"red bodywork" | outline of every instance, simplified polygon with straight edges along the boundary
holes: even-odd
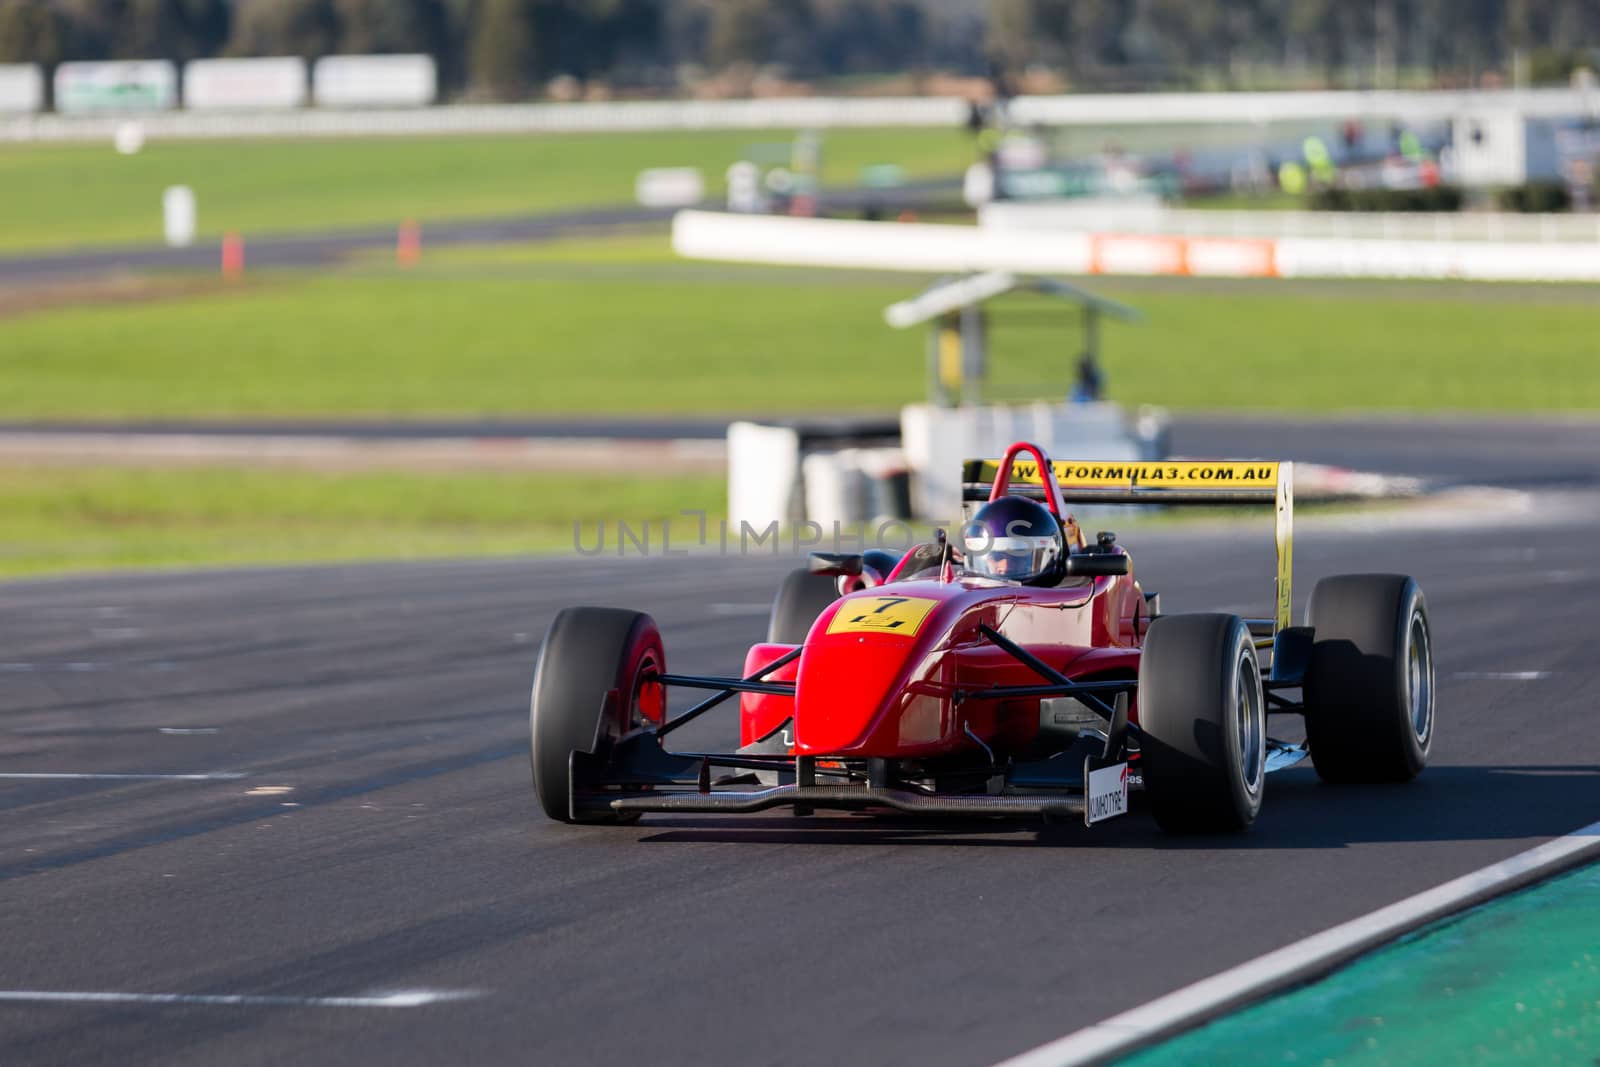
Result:
[[[920,759],[992,749],[997,756],[1023,750],[1039,730],[1039,698],[987,699],[955,696],[993,687],[1036,685],[1041,679],[1031,668],[979,634],[984,624],[1075,681],[1136,678],[1143,632],[1149,621],[1144,597],[1132,575],[1079,579],[1058,587],[1033,587],[967,575],[950,566],[906,578],[896,573],[886,584],[849,593],[825,610],[811,628],[799,659],[771,674],[770,681],[796,681],[795,695],[741,693],[741,744],[748,745],[772,737],[792,719],[784,744],[797,755]],[[1005,494],[1006,474],[1019,451],[1033,452],[1048,480],[1047,502],[1073,540],[1080,535],[1062,506],[1047,460],[1033,445],[1018,444],[1003,459],[993,498]],[[758,644],[745,657],[746,678],[793,649],[790,645]],[[886,611],[901,617],[893,626],[873,626],[874,617]]]

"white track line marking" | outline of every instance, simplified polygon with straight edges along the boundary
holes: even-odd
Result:
[[[0,991],[0,1002],[29,1003],[120,1004],[194,1006],[257,1007],[410,1008],[473,998],[481,994],[474,991],[425,990],[403,991],[380,995],[315,997],[307,996],[92,992],[48,991],[25,991]]]
[[[1552,672],[1539,670],[1528,670],[1526,671],[1489,672],[1477,672],[1469,671],[1455,672],[1450,676],[1454,679],[1465,680],[1495,680],[1518,681],[1535,681],[1548,679],[1552,676]]]
[[[220,732],[219,728],[169,728],[159,728],[159,733],[167,735],[199,735],[216,734]]]
[[[249,772],[225,772],[201,774],[119,773],[34,773],[0,772],[0,779],[11,780],[150,780],[173,781],[212,781],[235,780],[247,777]]]
[[[1422,925],[1536,880],[1541,875],[1600,853],[1600,821],[1569,834],[1274,951],[1002,1062],[995,1067],[1061,1067],[1098,1062],[1136,1049],[1222,1013],[1250,1004],[1291,982],[1319,974]]]
[[[169,661],[112,662],[108,661],[62,661],[48,662],[6,661],[0,663],[0,673],[72,673],[76,674],[123,670],[164,672],[174,670],[177,664]]]

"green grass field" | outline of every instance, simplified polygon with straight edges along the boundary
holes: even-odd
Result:
[[[1306,197],[1274,191],[1267,193],[1254,194],[1244,193],[1227,193],[1195,197],[1184,202],[1182,207],[1221,211],[1302,211],[1308,208]]]
[[[0,146],[0,252],[161,240],[161,194],[167,186],[186,183],[196,191],[201,232],[212,236],[233,229],[249,234],[397,223],[407,218],[429,221],[501,216],[633,203],[636,173],[651,166],[700,166],[714,189],[748,146],[791,141],[794,132],[755,130],[616,135],[565,134],[530,136],[223,142],[152,142],[136,156],[120,156],[108,145]],[[974,158],[970,139],[960,130],[831,130],[824,139],[824,179],[832,185],[854,185],[865,165],[895,162],[911,177],[957,175]]]
[[[54,308],[0,318],[0,418],[243,416],[368,416],[788,412],[815,410],[887,410],[924,397],[923,334],[886,328],[881,309],[927,284],[923,278],[672,262],[663,237],[645,235],[436,256],[412,273],[376,264],[321,276],[258,275],[246,284],[136,303]],[[1143,310],[1147,323],[1106,327],[1106,365],[1113,399],[1175,407],[1299,410],[1593,410],[1600,407],[1595,338],[1600,336],[1600,301],[1577,287],[1504,288],[1422,283],[1130,283],[1107,280],[1090,284]],[[1064,392],[1079,342],[1073,317],[1029,297],[1004,300],[992,315],[996,388],[1047,396]]]
[[[886,328],[881,309],[927,284],[923,277],[677,262],[659,233],[430,254],[419,269],[403,273],[377,256],[328,274],[261,273],[230,287],[210,278],[168,277],[109,302],[95,292],[56,294],[65,304],[0,311],[0,419],[323,416],[332,418],[888,410],[923,397],[923,334]],[[1594,366],[1600,309],[1592,289],[1420,283],[1256,283],[1103,279],[1089,284],[1142,310],[1146,324],[1107,326],[1105,360],[1113,399],[1183,408],[1536,411],[1600,409],[1600,375]],[[599,519],[590,477],[481,473],[312,473],[275,470],[31,468],[0,466],[0,575],[130,567],[482,555],[561,550],[571,545],[573,519]],[[1013,395],[1050,396],[1064,391],[1079,340],[1073,317],[1033,298],[1007,298],[991,315],[995,387]],[[724,506],[721,478],[628,479],[619,505],[608,490],[604,507],[638,520]]]
[[[13,576],[140,567],[504,555],[570,550],[574,543],[574,522],[582,522],[582,545],[594,548],[598,521],[607,523],[605,546],[615,545],[615,523],[620,517],[633,528],[695,508],[717,516],[725,510],[725,486],[719,477],[623,478],[609,481],[604,496],[594,494],[592,477],[541,474],[457,473],[448,474],[340,473],[232,469],[0,468],[0,575]]]

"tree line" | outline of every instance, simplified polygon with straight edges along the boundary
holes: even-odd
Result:
[[[1600,3],[1595,0],[492,0],[490,0],[0,0],[0,62],[54,63],[75,59],[168,58],[392,52],[427,52],[437,59],[446,88],[506,100],[536,95],[557,75],[629,90],[672,92],[690,78],[735,68],[771,68],[799,80],[900,72],[994,75],[1004,84],[1023,71],[1043,72],[1064,87],[1083,89],[1257,87],[1291,78],[1330,85],[1478,84],[1490,78],[1550,80],[1579,64],[1595,64],[1600,43]]]
[[[1492,81],[1555,81],[1578,66],[1600,64],[1600,4],[1594,0],[992,0],[988,32],[992,46],[1015,62],[1040,62],[1066,69],[1075,82],[1193,85],[1200,76],[1223,86],[1246,86],[1264,70],[1277,77],[1296,72],[1326,84],[1388,88],[1403,85],[1477,85]]]

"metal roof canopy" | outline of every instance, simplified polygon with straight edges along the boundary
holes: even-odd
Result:
[[[987,366],[987,323],[981,306],[991,299],[1013,292],[1038,292],[1078,306],[1083,312],[1084,346],[1079,358],[1079,386],[1090,378],[1091,392],[1099,390],[1100,315],[1131,323],[1144,322],[1139,311],[1059,279],[991,271],[940,280],[914,298],[893,304],[884,310],[884,319],[892,328],[901,329],[932,322],[928,347],[928,374],[930,399],[941,406],[973,406],[982,402],[981,389]]]
[[[905,329],[1015,291],[1029,291],[1047,294],[1126,322],[1139,323],[1144,318],[1137,310],[1067,282],[1052,278],[1022,275],[998,270],[967,275],[956,279],[942,279],[916,297],[890,305],[884,312],[885,321],[893,328]]]

